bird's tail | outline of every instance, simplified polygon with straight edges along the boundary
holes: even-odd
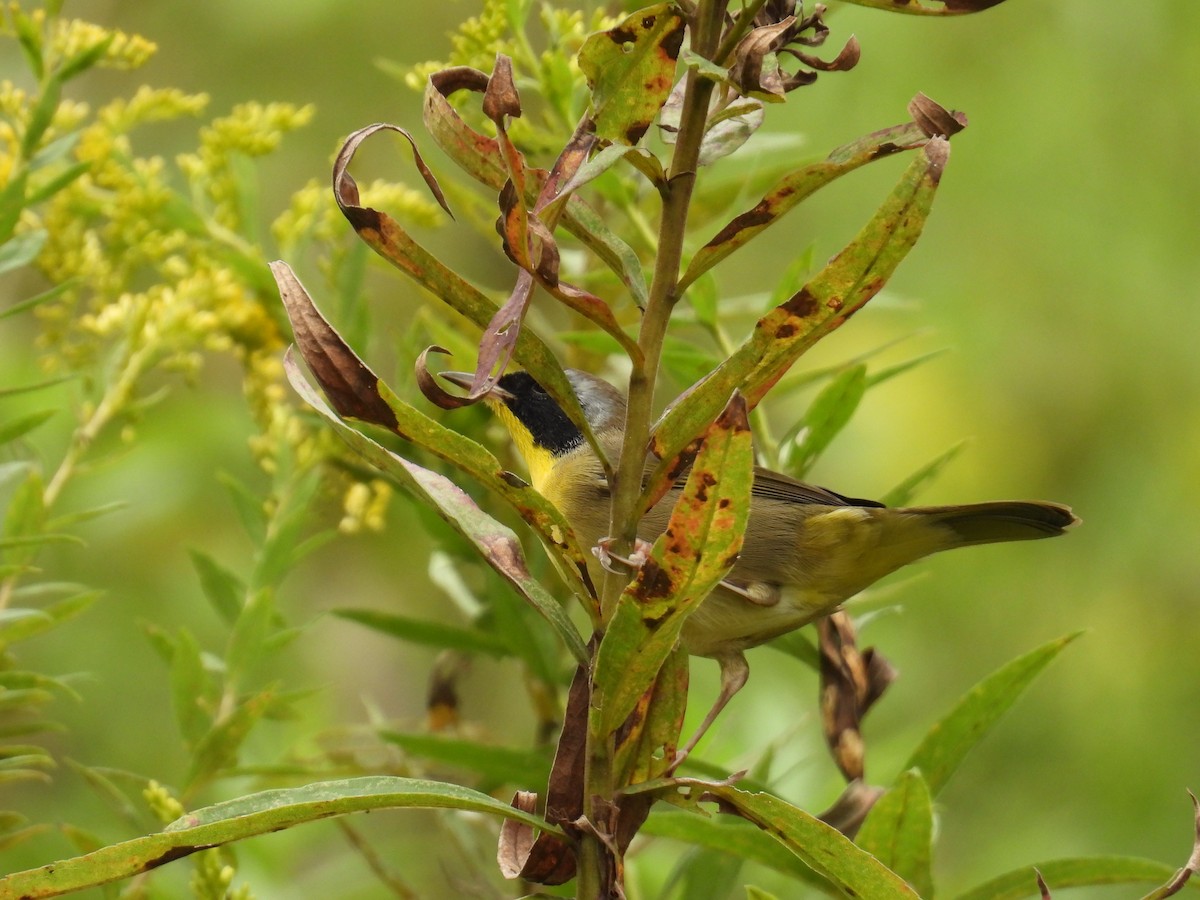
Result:
[[[967,546],[997,542],[1039,539],[1060,535],[1080,521],[1069,507],[1055,503],[1035,501],[1000,501],[965,505],[909,508],[903,512],[919,514],[952,531],[955,538],[954,546]]]

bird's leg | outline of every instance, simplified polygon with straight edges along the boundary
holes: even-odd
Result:
[[[732,698],[747,683],[749,672],[748,663],[742,651],[732,651],[715,658],[720,666],[721,686],[719,695],[700,726],[687,743],[677,754],[668,774],[672,772],[685,760]]]

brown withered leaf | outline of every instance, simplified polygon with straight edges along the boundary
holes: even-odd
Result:
[[[823,21],[824,6],[817,3],[812,14],[801,17],[796,16],[797,3],[789,1],[765,4],[755,17],[755,25],[734,49],[728,73],[729,80],[744,94],[761,96],[765,99],[781,100],[786,93],[815,81],[819,71],[848,71],[858,63],[861,51],[857,40],[852,36],[834,59],[827,62],[794,46],[816,47],[824,43],[830,31]],[[806,67],[789,73],[782,65],[781,56],[790,56]]]
[[[817,623],[820,657],[820,706],[823,731],[834,760],[848,781],[862,780],[865,771],[864,747],[860,723],[872,704],[881,696],[897,674],[873,648],[860,652],[857,647],[856,631],[850,617],[840,610]]]
[[[425,183],[443,210],[453,219],[453,215],[437,180],[419,153],[415,140],[408,131],[398,126],[386,123],[377,123],[354,132],[344,143],[335,160],[333,171],[333,189],[335,197],[344,214],[349,216],[348,209],[361,209],[359,192],[356,182],[347,170],[350,161],[363,141],[374,134],[386,130],[398,133],[407,140],[413,152],[415,164]]]
[[[482,395],[487,393],[486,389],[477,394],[474,385],[469,396],[455,395],[445,390],[429,370],[427,358],[430,353],[450,355],[450,351],[438,345],[431,345],[421,352],[414,365],[417,386],[423,395],[432,403],[442,409],[451,410],[475,403]]]
[[[590,664],[581,663],[577,668],[569,690],[562,728],[547,788],[545,819],[561,826],[570,836],[578,831],[574,824],[583,815],[584,765],[586,746],[590,669]],[[575,876],[576,860],[573,842],[556,835],[543,833],[534,838],[530,827],[515,823],[513,827],[505,826],[500,837],[498,860],[505,878],[519,878],[533,883],[549,885],[563,884]],[[511,805],[532,812],[538,795],[520,791]],[[595,641],[589,647],[589,654],[594,658]]]
[[[947,138],[963,130],[967,124],[965,115],[959,112],[949,111],[923,93],[919,92],[908,104],[907,109],[914,121],[926,136],[931,137],[939,136]]]
[[[1194,793],[1188,790],[1193,805],[1195,828],[1195,834],[1193,848],[1189,859],[1182,868],[1178,870],[1171,880],[1147,896],[1146,900],[1158,900],[1175,895],[1186,886],[1192,875],[1200,873],[1200,801]]]
[[[398,423],[395,413],[380,395],[378,377],[352,350],[336,330],[319,313],[293,271],[285,262],[277,261],[269,264],[292,326],[297,346],[314,376],[339,414],[394,430]]]
[[[503,54],[497,54],[493,72],[487,83],[484,93],[483,104],[483,113],[499,127],[503,127],[503,117],[519,118],[522,114],[519,95],[513,79],[512,63],[510,58]]]

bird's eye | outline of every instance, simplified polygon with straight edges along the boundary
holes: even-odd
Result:
[[[546,390],[539,385],[535,384],[532,388],[532,395],[538,399],[544,399],[549,396]]]

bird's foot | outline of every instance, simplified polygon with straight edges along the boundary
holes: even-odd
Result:
[[[652,545],[641,539],[635,539],[633,550],[628,556],[623,556],[613,553],[610,548],[616,540],[610,537],[602,537],[592,549],[592,553],[596,556],[604,570],[617,574],[627,574],[641,568],[649,557]]]

